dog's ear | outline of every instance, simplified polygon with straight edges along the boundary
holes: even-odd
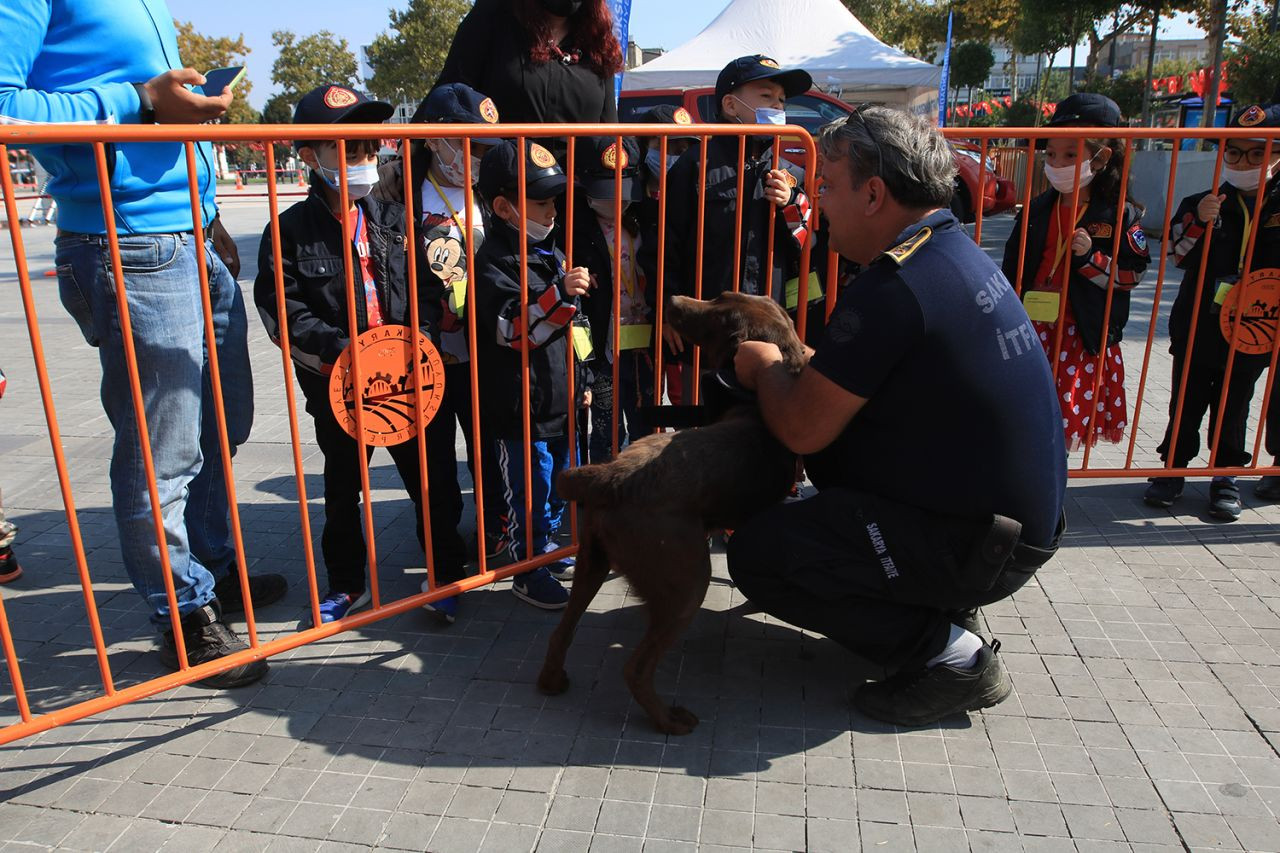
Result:
[[[715,307],[712,301],[699,300],[682,296],[673,296],[668,304],[665,320],[682,336],[695,345],[706,345],[717,328],[715,321]]]

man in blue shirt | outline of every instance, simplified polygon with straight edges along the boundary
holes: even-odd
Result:
[[[118,143],[105,146],[113,209],[168,557],[188,660],[193,666],[248,648],[223,622],[223,614],[244,608],[230,533],[228,501],[210,381],[186,160],[182,143]],[[0,115],[30,122],[197,123],[221,117],[233,99],[230,90],[209,98],[186,87],[204,83],[203,74],[181,65],[172,16],[162,0],[6,0],[0,7]],[[34,153],[52,176],[48,191],[60,205],[56,260],[61,300],[90,344],[98,348],[103,372],[100,398],[116,434],[109,475],[122,557],[132,582],[150,606],[166,663],[177,669],[177,654],[127,370],[94,151],[90,145],[36,145]],[[244,301],[234,277],[240,265],[235,246],[217,218],[211,145],[201,142],[196,149],[197,183],[206,243],[206,266],[231,451],[249,437],[253,402]],[[266,671],[266,661],[254,661],[203,680],[210,687],[233,687],[257,681]],[[249,578],[255,607],[282,597],[288,586],[279,574]]]
[[[977,637],[977,607],[1005,598],[1022,586],[1057,549],[1066,481],[1065,451],[1051,375],[1030,322],[1010,284],[948,212],[955,168],[946,141],[922,121],[897,110],[865,107],[823,129],[818,138],[824,183],[822,201],[833,248],[865,270],[845,288],[806,369],[796,377],[786,373],[776,346],[751,341],[740,345],[735,364],[740,381],[756,390],[768,428],[793,451],[802,454],[819,494],[814,498],[775,507],[734,533],[728,550],[730,574],[748,599],[787,622],[827,635],[875,665],[886,677],[859,690],[854,704],[867,716],[900,725],[927,725],[951,714],[991,707],[1008,697],[1012,687],[991,644]]]

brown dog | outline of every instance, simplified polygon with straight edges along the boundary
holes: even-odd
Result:
[[[704,427],[647,436],[630,445],[612,462],[563,471],[556,488],[563,498],[580,502],[580,543],[571,595],[561,621],[552,635],[538,685],[544,693],[558,694],[569,687],[563,663],[577,624],[612,567],[622,574],[646,602],[649,628],[623,669],[630,690],[661,732],[672,734],[688,734],[699,721],[689,710],[664,703],[655,692],[654,677],[661,658],[691,621],[705,597],[711,574],[708,531],[741,526],[748,517],[783,499],[795,480],[796,457],[769,433],[753,401],[737,401]],[[787,369],[798,374],[805,364],[804,350],[784,309],[766,297],[724,293],[711,302],[674,297],[666,319],[688,341],[701,346],[705,369],[731,368],[737,345],[746,340],[770,341],[780,347]]]

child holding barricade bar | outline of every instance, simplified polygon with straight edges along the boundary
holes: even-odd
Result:
[[[747,136],[743,153],[739,135],[713,136],[703,145],[692,146],[670,168],[667,181],[664,298],[680,295],[710,299],[729,290],[771,296],[795,317],[800,293],[798,277],[800,253],[809,236],[810,202],[803,190],[803,171],[782,159],[774,169],[772,126],[786,124],[785,99],[806,92],[812,85],[810,74],[800,69],[782,69],[776,61],[761,54],[731,60],[718,75],[715,91],[718,121],[726,124],[761,125],[763,132]],[[665,363],[692,364],[692,351],[670,325],[664,323],[662,335],[667,348]],[[822,291],[817,274],[811,275],[807,293],[813,329],[821,328]],[[684,389],[671,380],[667,392],[673,404],[692,403]],[[743,199],[738,200],[738,184],[741,179]],[[699,205],[705,205],[700,228]]]
[[[321,622],[333,622],[367,605],[371,599],[366,579],[367,551],[360,508],[362,490],[359,453],[372,454],[373,448],[353,438],[336,419],[330,401],[329,378],[338,359],[350,345],[345,264],[352,265],[358,333],[384,325],[409,325],[409,288],[418,287],[421,331],[434,331],[438,324],[441,296],[426,273],[425,253],[419,250],[417,283],[408,281],[404,205],[381,202],[369,197],[377,178],[378,139],[346,143],[348,210],[342,211],[336,141],[305,140],[296,143],[301,158],[313,171],[309,197],[279,215],[281,267],[291,354],[324,459],[325,522],[321,543],[329,586],[320,603]],[[428,455],[428,494],[436,584],[445,584],[464,578],[465,549],[457,528],[461,512],[461,497],[429,486],[455,474],[456,460]],[[302,97],[294,113],[295,124],[381,123],[393,113],[392,105],[372,100],[343,86],[321,86]],[[283,321],[278,315],[273,242],[269,226],[261,240],[254,298],[269,335],[279,343]],[[418,437],[387,447],[414,507],[418,539],[425,547]],[[344,242],[342,219],[346,215],[354,245]],[[427,432],[445,425],[442,417],[426,427]],[[452,622],[452,610],[441,616]]]
[[[552,153],[538,143],[525,140],[521,146],[507,140],[491,148],[481,162],[479,188],[490,217],[485,241],[475,259],[480,404],[485,425],[495,440],[507,507],[511,557],[517,561],[554,552],[566,504],[555,492],[556,477],[569,466],[569,421],[573,408],[568,389],[569,347],[577,348],[579,360],[591,355],[590,329],[579,309],[579,298],[588,291],[590,274],[584,266],[566,270],[564,255],[555,247],[556,198],[565,192],[567,178]],[[513,577],[512,591],[519,599],[542,609],[562,609],[569,595],[559,581],[572,576],[573,560],[568,557]],[[528,351],[528,397],[524,389],[524,348]],[[527,305],[522,309],[522,277],[527,284]],[[530,429],[529,441],[524,438],[525,405]],[[531,472],[530,491],[526,492],[525,465]],[[531,511],[526,513],[526,494],[531,498]],[[521,160],[524,165],[524,181],[521,187]]]
[[[1047,140],[1044,170],[1051,186],[1020,214],[1004,250],[1003,273],[1009,282],[1016,282],[1021,252],[1023,302],[1042,346],[1056,370],[1056,383],[1068,453],[1100,441],[1120,442],[1128,425],[1121,342],[1129,313],[1130,295],[1151,260],[1140,221],[1144,208],[1122,187],[1123,151],[1118,140],[1083,139],[1083,160],[1077,163],[1081,139],[1055,136]],[[1096,93],[1079,93],[1059,102],[1048,126],[1114,128],[1120,124],[1120,110],[1113,100]],[[1025,245],[1019,246],[1022,215],[1028,219]],[[1000,340],[1001,347],[1022,347],[1026,342]],[[1121,229],[1118,254],[1113,258],[1116,227]],[[1122,191],[1127,196],[1123,212],[1118,210]],[[1065,288],[1067,297],[1064,309],[1060,297]]]
[[[1265,161],[1265,138],[1247,139],[1226,139],[1222,169],[1223,183],[1216,191],[1208,189],[1183,198],[1170,223],[1170,254],[1184,275],[1168,321],[1173,365],[1168,425],[1159,452],[1163,461],[1172,458],[1174,468],[1185,468],[1200,452],[1200,428],[1208,410],[1210,442],[1216,429],[1220,431],[1215,462],[1219,467],[1248,465],[1253,455],[1245,448],[1250,406],[1256,384],[1270,363],[1271,346],[1259,347],[1260,352],[1235,352],[1224,408],[1218,410],[1231,343],[1221,322],[1222,308],[1229,298],[1238,303],[1240,281],[1247,265],[1250,271],[1280,267],[1280,181],[1275,176],[1280,158],[1280,141],[1273,142],[1269,160]],[[1235,477],[1214,477],[1210,485],[1209,515],[1223,521],[1236,521],[1243,510]],[[1273,131],[1280,126],[1280,106],[1252,105],[1238,112],[1229,125]],[[1144,495],[1146,504],[1168,508],[1180,497],[1186,480],[1182,477],[1154,477]],[[1280,498],[1280,485],[1273,476],[1260,483],[1257,494],[1264,499]],[[1268,429],[1267,451],[1280,456],[1280,429]],[[1204,258],[1204,239],[1210,223],[1214,224],[1208,259]],[[1260,184],[1264,195],[1256,223],[1253,216]],[[1247,256],[1250,231],[1257,231],[1252,256]],[[1175,426],[1178,434],[1176,450],[1170,452]],[[1186,371],[1185,389],[1179,407],[1179,390]],[[1197,317],[1194,340],[1190,332],[1193,314]],[[1269,421],[1276,424],[1274,399]],[[1204,266],[1203,286],[1199,285],[1202,262]]]

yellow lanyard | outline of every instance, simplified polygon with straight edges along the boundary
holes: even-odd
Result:
[[[614,241],[619,240],[619,233],[623,242],[623,253],[628,261],[623,266],[621,282],[626,293],[630,299],[634,300],[637,292],[636,273],[636,262],[633,239],[625,227],[621,228],[614,227]]]
[[[1058,243],[1053,262],[1047,280],[1048,284],[1052,284],[1058,267],[1071,243],[1074,231],[1065,240],[1059,231],[1060,213],[1062,205],[1055,205],[1054,214],[1053,230],[1057,235]],[[1087,209],[1087,204],[1080,207],[1074,224],[1078,225]]]
[[[459,215],[455,210],[437,182],[433,175],[428,172],[428,178],[443,203],[460,230],[464,244],[466,239],[466,230],[465,217]]]
[[[1244,219],[1244,224],[1241,242],[1239,264],[1238,270],[1239,274],[1243,274],[1244,263],[1247,250],[1251,227],[1251,215],[1248,207],[1241,196],[1237,194],[1237,200],[1241,208]]]

